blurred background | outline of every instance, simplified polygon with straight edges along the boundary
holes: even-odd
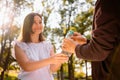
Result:
[[[62,41],[68,31],[71,30],[80,32],[81,34],[89,39],[90,39],[92,22],[93,17],[94,5],[96,0],[0,0],[0,80],[18,80],[17,77],[18,74],[20,69],[14,57],[14,51],[13,49],[14,45],[14,41],[16,40],[20,33],[20,29],[22,26],[24,18],[28,13],[32,12],[36,12],[42,15],[44,27],[44,34],[47,40],[51,41],[55,48],[55,52],[58,53],[62,50],[61,49],[60,47],[62,43]],[[73,54],[69,59],[69,61],[63,64],[58,72],[54,73],[54,76],[55,80],[92,80],[91,77],[91,65],[90,61],[88,61],[76,58],[75,54],[74,56]]]

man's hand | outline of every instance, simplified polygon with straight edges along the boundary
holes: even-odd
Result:
[[[71,53],[75,53],[75,48],[78,43],[74,41],[71,39],[67,39],[66,37],[63,41],[62,48],[63,51],[66,51]]]
[[[79,33],[78,32],[74,32],[73,36],[70,38],[82,45],[83,43],[84,45],[87,41],[88,40]]]

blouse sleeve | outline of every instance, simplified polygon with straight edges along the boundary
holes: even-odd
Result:
[[[23,51],[26,51],[28,48],[27,44],[23,42],[15,41],[14,45],[16,45],[20,47]]]
[[[17,41],[13,41],[12,44],[13,48],[12,51],[12,55],[14,59],[16,59],[15,54],[15,45],[16,45],[22,49],[22,50],[26,52],[26,51],[28,48],[25,43]]]

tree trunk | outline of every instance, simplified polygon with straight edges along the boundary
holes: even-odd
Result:
[[[72,60],[73,56],[74,55],[72,55],[69,60],[68,63],[68,76],[69,80],[74,80],[74,71],[73,62],[73,58]]]
[[[87,66],[88,68],[87,64],[87,60],[85,60],[85,64],[86,70],[86,80],[88,80],[88,77]]]
[[[60,70],[60,74],[61,80],[64,80],[63,69],[63,65],[62,65]]]

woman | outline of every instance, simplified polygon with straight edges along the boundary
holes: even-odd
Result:
[[[45,40],[42,33],[43,31],[42,18],[40,14],[36,13],[29,13],[25,18],[22,30],[22,33],[18,41],[16,41],[15,48],[15,55],[16,59],[19,64],[21,68],[21,71],[18,77],[21,80],[53,80],[53,76],[52,76],[51,72],[57,71],[62,63],[63,63],[68,60],[68,57],[66,55],[62,54],[58,54],[54,55],[54,51],[51,44],[46,41]]]

